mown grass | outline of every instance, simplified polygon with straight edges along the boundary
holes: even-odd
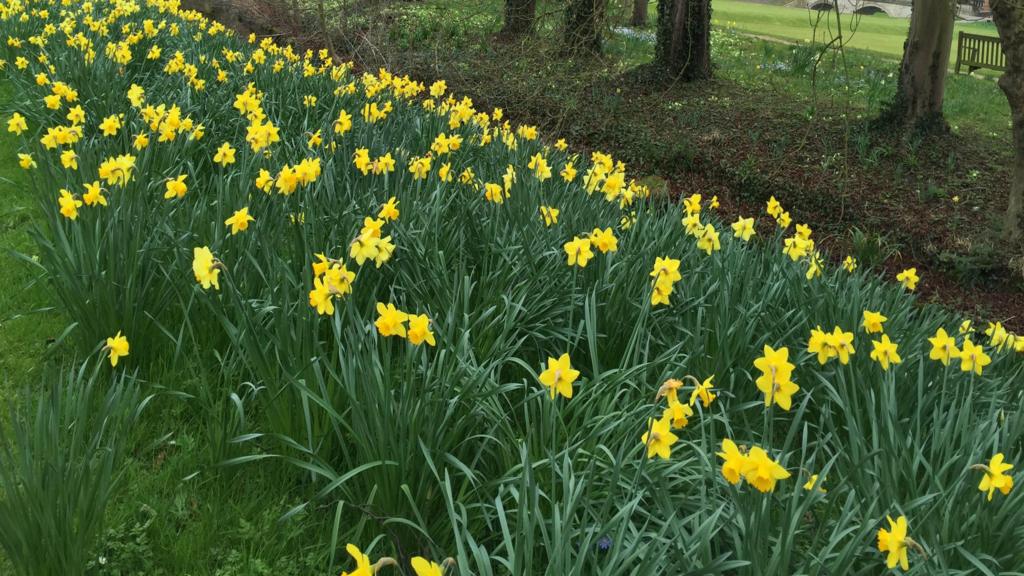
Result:
[[[825,12],[738,0],[714,0],[712,4],[714,25],[729,27],[748,33],[790,41],[808,43],[812,41],[828,43],[841,28],[848,47],[872,53],[892,59],[901,59],[903,52],[903,44],[909,28],[909,18],[893,18],[880,14],[870,16],[841,14],[838,23],[834,12]],[[961,31],[974,34],[999,36],[992,22],[957,22],[954,31],[954,49],[951,55],[951,69],[956,60],[956,35]],[[652,15],[656,9],[656,2],[652,2],[650,8]]]
[[[27,173],[17,166],[16,155],[21,149],[19,139],[5,131],[0,135],[0,155],[4,160],[0,165],[0,195],[4,199],[0,214],[0,274],[3,288],[0,292],[0,404],[13,403],[16,390],[36,387],[44,375],[52,343],[62,335],[67,320],[55,307],[56,303],[47,284],[45,271],[38,265],[38,249],[32,237],[40,215],[35,198],[31,191],[32,183]],[[12,86],[5,82],[0,85],[0,106],[7,107],[12,97]]]

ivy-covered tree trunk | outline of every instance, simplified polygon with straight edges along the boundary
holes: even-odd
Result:
[[[600,53],[602,49],[601,27],[604,15],[606,0],[569,0],[565,17],[565,41],[566,49],[570,52],[581,52]]]
[[[534,24],[536,11],[536,0],[506,0],[505,5],[505,14],[503,27],[499,34],[501,36],[508,39],[513,39],[521,37],[532,32]]]
[[[711,0],[659,0],[658,5],[657,40],[655,50],[655,64],[666,72],[670,78],[680,78],[687,81],[711,78],[710,42],[711,20]]]
[[[992,0],[991,5],[993,20],[999,32],[1008,68],[999,81],[999,85],[1007,97],[1010,106],[1013,125],[1013,139],[1015,150],[1015,161],[1009,196],[1008,206],[1004,221],[1004,237],[1013,240],[1019,240],[1022,236],[1021,218],[1024,207],[1024,3],[1019,0]]]
[[[634,2],[630,25],[634,27],[639,27],[646,26],[648,14],[648,0],[634,0]]]
[[[946,127],[942,114],[945,81],[949,62],[957,4],[954,0],[913,0],[910,28],[905,44],[896,96],[889,106],[884,116],[892,123],[919,128]]]

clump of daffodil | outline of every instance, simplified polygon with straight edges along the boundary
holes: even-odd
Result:
[[[744,479],[762,493],[773,492],[778,481],[789,478],[791,474],[777,462],[771,458],[763,448],[754,446],[748,451],[740,449],[733,440],[727,438],[722,440],[722,451],[716,454],[723,460],[721,468],[722,475],[730,484],[737,485]]]
[[[823,365],[832,358],[838,358],[842,365],[848,364],[850,356],[855,353],[853,342],[854,336],[852,332],[845,332],[837,326],[831,333],[825,333],[819,326],[812,330],[808,343],[808,352],[817,355],[819,363]]]
[[[1013,465],[1004,461],[1004,453],[997,453],[992,457],[987,465],[981,464],[972,466],[973,469],[982,471],[984,474],[979,485],[979,490],[987,494],[987,500],[991,501],[995,492],[1000,491],[1004,496],[1009,494],[1013,487],[1013,477],[1005,473],[1012,469]]]
[[[788,348],[782,347],[777,350],[765,344],[762,356],[754,361],[754,366],[763,373],[756,380],[757,388],[763,393],[766,407],[776,404],[787,411],[791,408],[793,394],[799,390],[799,386],[792,382],[791,377],[794,365],[788,362]]]
[[[442,156],[457,151],[461,148],[463,142],[463,138],[455,133],[450,136],[442,132],[436,136],[431,146],[431,151],[439,156]]]
[[[430,321],[428,315],[419,315],[409,314],[398,309],[391,303],[386,304],[379,302],[375,305],[378,317],[375,323],[378,333],[384,336],[397,336],[405,339],[416,346],[425,343],[431,346],[436,345],[434,334],[430,329]]]
[[[657,257],[652,271],[649,275],[653,278],[652,283],[651,305],[656,306],[664,304],[670,304],[670,296],[674,289],[674,284],[681,279],[681,275],[679,271],[680,264],[680,260],[666,257]]]
[[[116,184],[124,187],[132,178],[136,158],[131,155],[120,155],[115,157],[107,159],[101,162],[98,171],[99,178],[105,181],[107,185],[112,185]]]
[[[785,210],[773,195],[767,202],[766,211],[771,217],[775,219],[778,226],[783,229],[788,228],[791,223],[791,215]]]
[[[293,166],[286,164],[282,167],[272,181],[279,194],[287,196],[291,195],[301,186],[306,188],[313,184],[319,177],[322,169],[319,158],[307,158]],[[270,192],[270,185],[269,172],[265,175],[261,173],[256,185],[266,192]]]
[[[369,154],[369,150],[365,148],[359,148],[354,151],[353,163],[362,175],[366,176],[371,174],[376,175],[380,175],[394,172],[395,168],[395,161],[390,152],[371,160]]]
[[[784,240],[783,253],[787,255],[794,262],[806,257],[814,251],[814,241],[809,238],[804,238],[798,235],[795,235]]]
[[[119,330],[114,337],[107,337],[103,349],[108,352],[109,361],[112,367],[116,367],[120,358],[129,355],[130,346],[127,338]]]
[[[667,400],[667,405],[663,412],[663,419],[667,419],[672,428],[683,428],[687,426],[690,418],[694,413],[691,405],[680,402],[678,395],[678,391],[682,386],[682,382],[677,379],[669,379],[660,387],[656,396],[656,400],[664,396]],[[698,385],[696,378],[690,376],[686,377]]]
[[[352,284],[355,278],[355,273],[349,270],[343,261],[328,258],[323,254],[317,254],[318,261],[313,263],[314,281],[314,287],[309,294],[309,303],[320,315],[330,315],[334,313],[333,299],[351,293],[352,289]]]
[[[580,372],[572,368],[568,353],[564,353],[557,359],[550,357],[547,360],[547,368],[540,374],[538,378],[541,384],[550,389],[550,395],[553,400],[558,394],[570,400],[573,395],[573,390],[572,386],[579,376]]]
[[[382,229],[385,223],[384,219],[380,218],[364,217],[363,226],[359,233],[350,245],[349,256],[355,260],[357,265],[361,266],[368,260],[373,260],[378,269],[390,259],[395,249],[391,236],[382,236]]]

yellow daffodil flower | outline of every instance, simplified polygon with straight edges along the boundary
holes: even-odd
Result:
[[[550,357],[547,360],[547,368],[540,374],[538,378],[541,384],[550,389],[550,395],[553,400],[558,394],[570,400],[573,395],[573,390],[572,386],[581,372],[572,368],[568,353],[564,353],[557,359]]]
[[[995,492],[1000,491],[1004,496],[1009,494],[1013,487],[1013,477],[1005,473],[1010,470],[1015,466],[1004,461],[1004,454],[998,453],[992,457],[987,465],[977,465],[973,468],[983,471],[984,475],[981,480],[979,486],[979,490],[987,494],[987,500],[991,501]]]
[[[385,337],[392,336],[406,337],[406,329],[405,324],[409,318],[408,314],[399,310],[391,303],[386,304],[379,302],[375,305],[378,316],[375,322],[375,326],[380,335]]]
[[[799,390],[799,386],[790,380],[794,365],[788,362],[788,348],[783,347],[776,350],[766,344],[763,351],[764,355],[754,361],[754,366],[763,373],[756,380],[757,387],[765,396],[765,407],[777,404],[784,410],[788,411],[791,407],[793,395]]]
[[[880,340],[872,340],[873,349],[869,357],[879,363],[884,370],[888,370],[890,366],[901,363],[901,358],[897,351],[898,345],[890,340],[888,335],[883,334]]]
[[[126,337],[122,335],[120,330],[114,337],[107,337],[104,348],[108,353],[110,362],[112,367],[116,367],[120,358],[129,355],[130,346]]]
[[[679,439],[671,430],[671,425],[668,417],[664,417],[659,420],[649,419],[646,432],[641,436],[641,441],[646,447],[648,460],[656,456],[666,460],[670,458],[671,454],[671,446]]]

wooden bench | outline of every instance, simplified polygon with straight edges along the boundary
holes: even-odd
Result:
[[[958,37],[957,59],[955,70],[958,75],[962,66],[968,66],[969,73],[981,68],[985,68],[1000,71],[1006,71],[1006,61],[1000,39],[995,36],[980,35],[967,33],[960,31]]]

